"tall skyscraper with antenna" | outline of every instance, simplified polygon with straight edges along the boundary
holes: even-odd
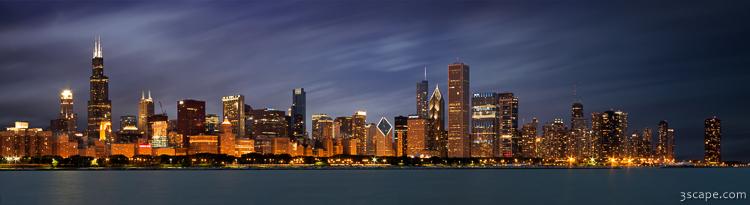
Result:
[[[416,87],[416,105],[417,115],[422,118],[428,118],[428,114],[429,110],[428,106],[428,87],[429,85],[427,79],[427,75],[426,71],[427,67],[425,65],[424,72],[424,78],[421,82],[417,82]]]
[[[111,132],[111,102],[108,93],[109,93],[108,86],[109,79],[104,73],[102,49],[102,45],[100,37],[97,37],[94,42],[94,45],[92,61],[92,74],[90,78],[90,97],[88,103],[87,135],[90,139],[97,138],[101,139],[108,134],[100,131]]]
[[[148,120],[150,116],[154,115],[154,104],[153,100],[151,96],[151,91],[148,91],[148,95],[146,96],[145,92],[142,91],[142,95],[138,105],[137,127],[141,133],[145,136],[150,136],[151,131]]]

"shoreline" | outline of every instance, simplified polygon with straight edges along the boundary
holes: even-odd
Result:
[[[554,170],[565,169],[573,170],[580,169],[612,169],[617,170],[622,169],[665,168],[669,169],[682,168],[698,169],[703,168],[713,169],[718,168],[748,168],[746,167],[707,167],[681,166],[679,167],[671,166],[634,167],[608,167],[610,166],[584,167],[536,166],[499,166],[477,167],[445,166],[379,166],[375,165],[371,166],[317,166],[313,165],[305,166],[251,165],[239,167],[85,167],[81,168],[73,167],[37,167],[15,168],[0,168],[0,172],[7,171],[231,171],[254,170],[266,170],[270,171],[277,170],[513,170],[536,169],[556,169]]]

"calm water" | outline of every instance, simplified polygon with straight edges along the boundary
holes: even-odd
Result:
[[[750,169],[672,169],[640,168],[612,170],[602,169],[572,170],[562,169],[472,170],[468,169],[438,170],[229,170],[185,171],[28,171],[0,172],[0,204],[80,204],[84,205],[107,204],[293,204],[301,205],[326,204],[446,204],[680,204],[680,191],[741,191],[750,192]],[[750,204],[750,199],[727,201],[688,201],[682,204]]]

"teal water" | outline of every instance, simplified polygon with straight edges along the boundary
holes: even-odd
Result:
[[[750,192],[750,169],[705,169],[634,168],[630,169],[461,169],[419,170],[263,170],[115,171],[0,171],[0,204],[57,204],[68,205],[129,204],[291,204],[302,205],[325,204],[465,204],[656,204],[750,204],[750,199],[738,200],[689,200],[681,203],[680,192],[695,191],[739,191]]]

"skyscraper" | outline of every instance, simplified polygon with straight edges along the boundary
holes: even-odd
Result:
[[[721,155],[721,123],[720,119],[715,116],[706,119],[704,123],[704,146],[705,150],[704,159],[706,163],[713,164],[720,163],[722,162]]]
[[[381,117],[381,118],[377,125],[377,131],[372,140],[374,141],[373,146],[374,144],[374,152],[375,156],[394,156],[393,151],[393,134],[392,130],[393,126],[385,117]]]
[[[197,100],[188,99],[178,101],[177,109],[177,133],[182,135],[183,140],[183,146],[185,147],[190,145],[189,143],[188,136],[197,135],[205,133],[205,102]]]
[[[584,112],[582,103],[578,102],[576,102],[572,104],[571,113],[571,129],[574,130],[581,130],[585,129],[586,125],[585,126]]]
[[[101,39],[97,38],[94,43],[94,46],[92,62],[92,74],[90,78],[90,97],[88,103],[88,107],[87,134],[90,139],[97,138],[101,139],[110,134],[111,133],[103,133],[99,131],[109,132],[109,131],[101,129],[111,125],[111,102],[108,93],[108,77],[104,75],[103,61]]]
[[[499,93],[498,96],[499,100],[498,104],[500,112],[500,130],[499,128],[500,133],[498,143],[499,145],[500,155],[504,157],[510,157],[517,156],[519,151],[518,148],[518,142],[520,137],[517,133],[518,125],[518,109],[519,105],[518,98],[512,93]]]
[[[74,111],[74,105],[73,94],[71,90],[66,89],[61,92],[60,97],[60,108],[59,119],[61,123],[60,125],[61,131],[68,132],[75,132],[77,128],[76,122],[77,120],[77,116]]]
[[[485,93],[474,93],[472,99],[472,128],[471,151],[471,157],[488,157],[501,156],[498,148],[500,148],[498,143],[500,130],[499,96],[493,92],[489,92]]]
[[[240,95],[234,95],[232,96],[226,96],[222,97],[222,118],[226,118],[232,125],[233,132],[237,138],[245,138],[246,125],[245,120],[246,120],[245,109],[245,103],[244,96]]]
[[[362,155],[366,155],[368,149],[367,145],[368,137],[368,128],[366,127],[366,123],[367,115],[366,111],[356,111],[352,117],[352,123],[351,127],[352,131],[352,138],[358,140],[357,147],[357,153]]]
[[[445,102],[441,92],[437,84],[430,97],[427,122],[428,122],[428,128],[427,132],[428,138],[426,142],[427,149],[436,152],[438,156],[445,157],[447,156],[447,134],[445,130]]]
[[[425,68],[425,79],[420,82],[419,81],[416,85],[416,103],[417,115],[423,118],[428,118],[428,87],[429,85],[426,76],[426,66]]]
[[[521,136],[521,153],[522,157],[530,158],[534,158],[539,157],[539,151],[541,148],[540,142],[537,141],[537,136],[538,122],[537,118],[533,117],[531,122],[524,124],[522,128]]]
[[[586,134],[586,126],[584,116],[584,112],[582,103],[578,102],[574,102],[571,107],[571,116],[570,133],[568,137],[567,148],[568,153],[572,153],[568,157],[588,157],[588,152],[586,149],[589,143],[590,145],[589,139]]]
[[[656,158],[663,161],[674,161],[674,137],[675,133],[674,129],[670,128],[668,122],[663,120],[659,122],[657,131],[658,137],[658,143],[656,147]]]
[[[544,149],[542,154],[544,158],[549,159],[567,159],[566,153],[567,143],[567,128],[564,124],[562,119],[556,118],[551,122],[543,125],[543,144]]]
[[[470,102],[470,80],[469,65],[467,65],[462,62],[456,62],[448,66],[448,96],[449,100],[448,111],[448,157],[457,158],[466,157],[470,157]]]
[[[300,140],[307,136],[306,129],[306,123],[305,125],[306,117],[306,94],[303,88],[297,88],[292,90],[293,96],[291,110],[290,114],[291,116],[291,121],[290,126],[291,130],[290,134],[298,140]]]
[[[641,136],[641,145],[638,149],[638,157],[645,158],[649,158],[653,156],[652,149],[651,150],[652,144],[653,133],[651,128],[644,128],[644,129]]]
[[[597,154],[599,158],[615,159],[623,157],[624,148],[623,141],[627,128],[627,113],[620,111],[608,111],[601,113],[592,113],[592,130],[594,135],[598,141]]]
[[[150,136],[151,131],[149,124],[150,124],[148,120],[150,116],[154,115],[154,103],[151,97],[151,93],[152,92],[148,91],[148,98],[145,94],[142,90],[142,96],[139,102],[138,111],[138,119],[137,128],[146,136]]]

